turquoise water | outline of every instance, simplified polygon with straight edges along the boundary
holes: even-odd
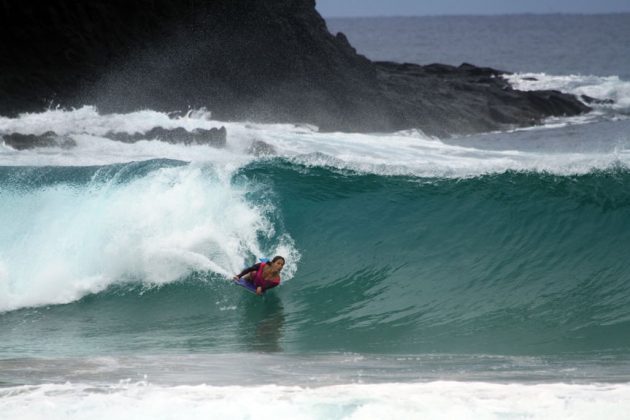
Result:
[[[262,351],[298,353],[352,352],[382,354],[430,354],[565,355],[591,353],[622,354],[630,350],[630,261],[625,257],[630,245],[630,172],[624,168],[598,169],[582,175],[557,175],[534,172],[508,172],[458,179],[387,176],[305,166],[277,158],[250,164],[237,171],[229,181],[231,188],[246,190],[242,199],[261,210],[266,222],[251,227],[261,250],[272,250],[288,238],[301,257],[292,277],[262,300],[230,285],[226,275],[190,264],[159,285],[150,269],[137,269],[131,259],[117,272],[102,266],[105,249],[121,232],[106,212],[116,211],[120,201],[142,188],[179,188],[164,182],[156,173],[170,171],[169,181],[185,179],[192,169],[182,162],[158,160],[101,167],[56,168],[2,168],[2,215],[16,222],[3,224],[0,237],[5,270],[17,273],[7,284],[14,295],[27,287],[34,263],[53,270],[64,256],[87,266],[72,272],[90,279],[104,273],[114,276],[91,294],[89,281],[77,297],[64,305],[47,305],[66,289],[42,283],[50,295],[42,295],[42,304],[30,308],[25,297],[23,307],[0,314],[0,351],[4,356],[31,355],[90,356],[96,354]],[[72,226],[56,226],[71,212],[81,225],[76,238],[59,238],[60,230],[73,233]],[[220,245],[207,241],[202,251],[224,266]],[[200,167],[200,183],[210,189],[215,182],[213,167]],[[178,221],[180,229],[199,228],[200,220]],[[125,241],[128,248],[138,247],[139,238]],[[255,255],[244,253],[243,264],[255,261]],[[171,214],[159,213],[165,218],[154,222],[168,224]],[[13,254],[16,248],[32,256]],[[147,232],[164,227],[148,226]]]

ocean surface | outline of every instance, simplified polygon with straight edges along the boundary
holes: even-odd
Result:
[[[626,418],[630,409],[630,50],[630,14],[593,16],[526,16],[329,19],[330,31],[343,31],[358,51],[372,59],[459,65],[464,62],[510,70],[509,80],[517,89],[557,89],[602,100],[588,116],[550,119],[538,127],[439,139],[415,130],[386,134],[319,133],[316,127],[215,121],[209,109],[164,113],[151,110],[105,115],[89,103],[78,109],[56,109],[12,118],[0,116],[0,133],[41,134],[50,130],[77,142],[74,148],[51,147],[20,151],[0,144],[0,419],[223,418],[356,419]],[[148,139],[131,145],[108,139],[108,132],[146,132],[154,127],[196,129],[226,126],[227,147],[173,145]],[[282,285],[259,298],[230,283],[231,276],[260,257],[285,256]],[[249,153],[254,140],[268,143],[276,153],[258,156]]]

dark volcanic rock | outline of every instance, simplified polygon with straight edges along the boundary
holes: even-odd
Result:
[[[582,94],[580,97],[584,102],[588,104],[607,105],[611,105],[615,103],[613,100],[609,99],[600,99],[591,97],[587,95]]]
[[[76,142],[72,139],[58,135],[52,131],[48,131],[41,135],[14,133],[3,135],[2,138],[5,144],[17,150],[24,150],[42,147],[59,147],[67,149],[76,146]]]
[[[197,128],[192,131],[188,131],[180,127],[173,129],[167,129],[160,127],[155,127],[145,133],[136,133],[132,134],[120,132],[109,132],[105,136],[113,140],[129,143],[133,143],[142,140],[156,140],[166,142],[173,144],[182,144],[189,145],[193,144],[200,145],[207,145],[215,147],[225,147],[227,134],[225,127],[218,128],[214,128],[207,130]]]
[[[42,3],[31,0],[6,0],[0,4],[0,32],[3,50],[0,56],[0,115],[11,115],[25,111],[38,111],[51,103],[67,106],[96,105],[103,112],[122,112],[146,108],[168,111],[207,107],[217,119],[271,122],[298,122],[314,124],[325,130],[368,131],[389,131],[417,127],[431,134],[466,133],[498,129],[511,125],[531,125],[550,115],[572,115],[589,109],[570,96],[551,92],[537,94],[514,91],[500,77],[500,71],[465,64],[461,66],[374,63],[357,54],[343,34],[332,35],[315,9],[315,0],[208,0],[204,1],[142,0],[127,2],[120,0],[52,0]]]
[[[427,133],[441,135],[490,131],[511,126],[523,126],[536,124],[542,117],[555,116],[574,115],[588,111],[587,107],[573,96],[554,91],[531,91],[525,92],[514,90],[502,76],[505,72],[488,68],[480,68],[465,63],[458,67],[439,64],[432,64],[424,66],[406,63],[376,62],[379,80],[385,86],[384,93],[395,110],[401,126],[419,127]]]

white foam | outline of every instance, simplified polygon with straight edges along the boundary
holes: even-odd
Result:
[[[67,185],[50,186],[29,191],[0,190],[0,215],[13,222],[0,224],[0,311],[47,304],[67,303],[121,281],[134,281],[155,285],[176,281],[195,271],[205,271],[228,277],[242,269],[244,255],[267,255],[283,252],[289,260],[283,277],[291,278],[299,256],[289,237],[281,237],[275,249],[261,249],[257,237],[273,231],[265,215],[267,209],[248,203],[245,197],[249,187],[233,185],[230,181],[231,172],[225,169],[194,165],[158,169],[141,178],[124,183],[113,180],[106,183],[95,183],[82,187]]]
[[[597,108],[604,109],[609,108],[617,110],[630,110],[630,81],[621,80],[618,76],[610,76],[606,77],[583,75],[550,75],[543,73],[518,73],[504,76],[515,89],[524,91],[539,90],[557,90],[573,94],[579,97],[585,95],[596,99],[613,101],[611,104],[600,104],[594,103],[588,105]]]
[[[124,418],[160,420],[177,418],[196,419],[218,418],[223,419],[353,419],[508,419],[518,418],[539,419],[626,419],[630,408],[630,384],[597,384],[583,385],[557,384],[501,384],[470,382],[439,382],[408,384],[353,384],[308,388],[293,386],[219,387],[207,385],[189,386],[156,386],[146,382],[133,383],[122,382],[114,385],[51,384],[36,386],[9,387],[0,389],[0,410],[4,419],[28,420],[33,419],[101,419]]]
[[[630,143],[629,138],[614,140],[623,146],[595,153],[575,153],[568,149],[565,153],[537,151],[480,149],[445,143],[438,139],[429,137],[417,130],[385,134],[320,133],[314,127],[279,124],[226,123],[210,120],[208,114],[203,112],[176,117],[155,111],[101,115],[91,106],[71,111],[54,110],[39,114],[28,114],[13,119],[0,117],[0,133],[16,132],[39,134],[51,129],[75,140],[78,146],[70,149],[48,148],[20,151],[0,144],[0,165],[10,166],[23,165],[51,165],[70,166],[101,165],[158,158],[166,158],[192,162],[210,163],[233,169],[243,167],[257,158],[247,153],[253,141],[262,141],[273,147],[279,156],[307,166],[320,166],[386,175],[405,175],[425,177],[467,177],[510,170],[521,171],[543,171],[559,174],[585,173],[595,169],[602,169],[630,163],[626,145]],[[103,136],[109,131],[145,132],[155,126],[170,128],[183,127],[188,130],[226,126],[228,134],[227,148],[220,149],[204,146],[186,146],[148,140],[130,144],[110,140]],[[554,132],[547,127],[546,135],[555,136]],[[556,122],[560,128],[563,122]]]

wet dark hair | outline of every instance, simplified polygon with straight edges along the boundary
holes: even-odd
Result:
[[[279,256],[275,256],[270,262],[270,263],[274,263],[278,260],[282,259],[285,264],[286,262],[286,261],[284,257],[277,255]]]

